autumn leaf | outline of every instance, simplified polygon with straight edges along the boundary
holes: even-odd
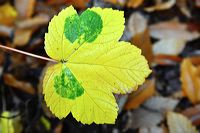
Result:
[[[197,129],[196,129],[186,117],[180,114],[172,112],[168,112],[167,115],[167,123],[169,127],[169,132],[172,133],[198,133]]]
[[[137,92],[133,92],[129,97],[127,103],[125,105],[125,109],[135,109],[139,107],[143,102],[152,96],[155,92],[155,80],[147,80],[138,90]]]
[[[128,0],[127,5],[129,7],[137,8],[138,7],[145,1],[143,0]]]
[[[146,7],[144,10],[148,12],[158,11],[161,10],[165,10],[169,9],[176,4],[176,0],[168,0],[167,2],[159,3],[155,5],[150,7]]]
[[[1,113],[0,124],[0,132],[3,133],[21,133],[22,131],[22,126],[20,122],[20,117],[10,118],[8,117],[12,117],[10,116],[17,114],[14,112],[4,111]]]
[[[182,89],[184,93],[189,99],[193,104],[194,102],[194,104],[199,102],[200,100],[200,81],[199,72],[197,68],[198,67],[193,66],[193,65],[189,59],[184,59],[181,65],[181,77],[180,77],[182,84]]]
[[[43,83],[43,91],[45,100],[51,111],[60,119],[67,116],[71,112],[75,119],[85,124],[90,124],[93,122],[98,124],[103,123],[114,123],[117,116],[118,108],[114,97],[112,93],[120,93],[124,94],[137,89],[137,86],[142,84],[151,71],[148,66],[147,62],[141,54],[141,50],[127,42],[118,42],[123,33],[124,27],[124,19],[122,11],[114,10],[107,8],[103,9],[99,8],[89,8],[80,15],[79,16],[72,6],[71,6],[61,11],[57,16],[54,16],[49,24],[48,31],[45,35],[45,50],[50,57],[60,62],[49,67],[46,72]]]
[[[150,64],[152,62],[154,58],[152,50],[152,45],[148,29],[147,29],[141,33],[139,33],[134,36],[133,37],[131,41],[132,43],[142,50],[142,54],[144,54],[144,55]]]
[[[12,25],[17,16],[17,13],[15,9],[8,3],[5,4],[0,6],[0,13],[1,11],[0,16],[0,24],[8,25]]]

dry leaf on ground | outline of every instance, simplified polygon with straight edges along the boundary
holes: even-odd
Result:
[[[0,25],[0,36],[3,37],[10,37],[13,31],[13,28],[11,27],[6,26],[2,25]]]
[[[150,34],[153,38],[160,39],[174,39],[190,41],[198,38],[199,36],[200,38],[200,34],[197,32],[196,31],[192,32],[188,31],[187,26],[188,28],[187,24],[176,22],[170,21],[166,21],[168,22],[160,22],[152,25],[151,24],[149,28],[150,30]]]
[[[134,109],[139,107],[140,105],[141,104],[146,100],[152,96],[155,92],[155,80],[147,80],[143,85],[139,87],[139,88],[136,92],[132,92],[132,94],[130,94],[127,102],[125,105],[125,109]]]
[[[187,4],[188,0],[176,0],[176,4],[179,8],[182,13],[186,16],[190,18],[191,17],[191,13],[190,12]]]
[[[176,1],[177,0],[168,0],[167,2],[159,3],[151,7],[148,7],[144,8],[145,11],[150,12],[162,10],[165,10],[169,9],[175,5]]]
[[[30,83],[22,81],[17,80],[13,75],[9,74],[4,74],[3,77],[5,84],[12,87],[16,88],[27,93],[31,94],[35,94],[35,90]]]
[[[77,8],[85,9],[86,8],[89,1],[90,0],[65,0],[66,3],[70,5],[72,5]]]
[[[181,75],[180,79],[182,83],[182,89],[184,93],[189,99],[191,102],[195,104],[196,103],[200,102],[200,81],[199,72],[197,68],[197,67],[194,66],[189,59],[184,59],[182,63],[181,64]]]
[[[128,0],[127,5],[129,7],[136,8],[140,6],[144,1],[145,0]]]
[[[199,127],[200,123],[200,105],[196,105],[196,106],[185,109],[182,113],[182,114],[192,121],[193,125],[198,125]]]
[[[44,14],[39,14],[41,15],[38,15],[32,18],[17,22],[16,24],[18,28],[32,28],[47,24],[49,22],[50,18],[48,15]]]
[[[134,129],[144,127],[150,127],[155,126],[161,122],[161,121],[165,119],[164,118],[163,114],[159,112],[147,110],[142,108],[138,108],[134,110],[130,113],[131,120],[127,122],[126,128],[130,128]]]
[[[174,110],[174,109],[178,103],[179,101],[176,99],[169,98],[156,96],[155,97],[151,97],[151,98],[144,102],[143,106],[144,106],[149,109],[161,112],[161,113],[165,113],[165,112]]]
[[[164,133],[164,131],[162,127],[154,126],[150,127],[143,127],[139,129],[139,133]]]
[[[132,43],[133,44],[140,48],[142,50],[142,54],[145,56],[149,63],[150,63],[152,62],[154,57],[153,56],[152,48],[152,44],[149,33],[148,29],[146,29],[146,30],[142,32],[137,34],[134,36],[133,37],[131,41]]]
[[[16,9],[18,13],[18,17],[21,19],[26,19],[31,17],[34,12],[35,4],[36,4],[36,0],[16,0],[14,1],[15,3],[14,2]]]
[[[162,39],[158,41],[153,45],[153,54],[156,55],[160,54],[173,55],[177,55],[181,53],[184,48],[186,44],[187,43],[183,40],[179,39]]]
[[[147,28],[147,20],[142,14],[138,12],[133,12],[135,13],[132,13],[129,19],[128,24],[128,28],[129,30],[132,34],[132,36],[136,36],[134,35],[144,32]]]
[[[172,112],[168,112],[167,115],[167,123],[169,127],[169,132],[172,133],[198,133],[197,129],[191,124],[191,121],[190,121],[184,116],[180,114]]]
[[[33,29],[19,29],[19,28],[15,30],[13,43],[14,45],[14,47],[19,46],[23,46],[27,44],[30,39],[33,32]]]
[[[173,55],[159,54],[154,56],[154,61],[153,62],[160,65],[171,65],[179,63],[182,61],[182,58],[178,57],[180,56]]]

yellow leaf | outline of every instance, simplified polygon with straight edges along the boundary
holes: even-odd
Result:
[[[172,133],[198,133],[197,129],[196,129],[186,117],[180,114],[172,112],[168,112],[167,115],[167,123],[169,127],[169,132]]]
[[[193,65],[189,59],[184,59],[181,65],[181,76],[180,78],[182,83],[182,87],[183,91],[185,94],[189,99],[192,103],[196,103],[200,102],[200,80],[198,68],[194,66]]]
[[[127,42],[115,42],[111,43],[98,45],[94,45],[85,44],[74,53],[68,60],[67,65],[78,80],[84,84],[86,82],[93,82],[93,87],[100,86],[103,88],[110,88],[111,91],[115,93],[120,93],[124,94],[132,91],[137,89],[138,85],[140,85],[144,82],[146,77],[148,76],[151,71],[148,66],[147,62],[141,54],[141,50]]]
[[[127,42],[118,42],[124,30],[124,21],[123,12],[111,9],[91,8],[86,10],[79,16],[71,5],[62,11],[52,19],[49,25],[48,32],[45,36],[45,50],[50,57],[60,62],[48,68],[43,83],[45,100],[50,109],[58,118],[62,118],[66,116],[71,112],[75,119],[85,124],[90,124],[93,122],[98,124],[109,123],[109,124],[114,123],[117,116],[118,107],[112,92],[117,93],[126,93],[137,89],[137,86],[142,84],[151,71],[148,66],[147,62],[141,54],[141,50]]]
[[[6,4],[5,4],[1,6],[0,7],[0,13],[1,11],[0,16],[0,24],[9,25],[13,24],[14,21],[17,15],[17,13],[15,9],[8,3]]]
[[[22,131],[22,125],[20,123],[20,118],[18,117],[12,118],[8,118],[10,117],[14,114],[13,113],[8,111],[3,111],[1,115],[2,117],[0,119],[0,132],[3,133],[21,133]]]

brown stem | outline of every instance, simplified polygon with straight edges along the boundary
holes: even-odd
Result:
[[[49,58],[37,55],[23,51],[15,49],[15,48],[8,47],[0,44],[0,48],[1,48],[12,51],[26,55],[40,59],[52,62],[55,62],[53,63],[57,62],[57,61]]]

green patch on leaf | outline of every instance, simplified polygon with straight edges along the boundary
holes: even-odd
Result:
[[[80,84],[76,79],[69,69],[66,67],[64,68],[63,68],[60,74],[61,75],[56,75],[54,79],[54,88],[57,94],[59,94],[61,97],[71,99],[75,99],[75,98],[80,96],[84,93],[84,89],[83,88]]]
[[[64,31],[65,37],[72,43],[76,41],[78,38],[78,42],[81,44],[84,42],[88,42],[90,43],[94,41],[98,36],[101,32],[103,27],[103,23],[101,17],[96,13],[94,11],[86,10],[80,16],[80,17],[76,14],[66,18],[65,20]]]

